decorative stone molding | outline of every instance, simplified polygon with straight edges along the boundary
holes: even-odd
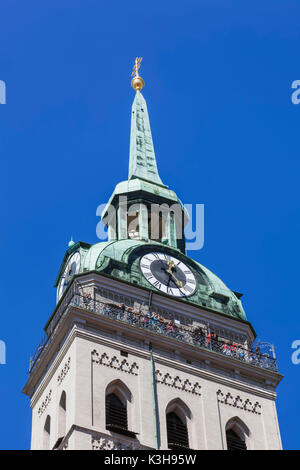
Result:
[[[97,364],[102,365],[113,368],[120,371],[135,375],[138,375],[138,369],[139,369],[138,365],[134,362],[130,364],[126,359],[120,360],[114,355],[113,357],[109,357],[105,352],[100,355],[96,350],[92,350],[92,362]]]
[[[227,394],[223,393],[220,389],[217,393],[218,402],[221,403],[237,408],[260,415],[261,413],[261,406],[259,402],[258,401],[253,404],[247,397],[247,399],[243,401],[239,395],[233,397],[229,391]]]
[[[66,375],[70,368],[70,361],[71,359],[70,356],[59,374],[57,378],[58,383],[61,384]]]
[[[92,436],[92,449],[95,450],[139,450],[144,449],[144,447],[138,443],[120,440],[121,439],[115,439],[108,437],[98,437]]]
[[[173,377],[168,373],[164,374],[164,375],[158,370],[157,369],[155,373],[156,377],[156,382],[161,383],[171,387],[197,395],[201,395],[201,387],[199,383],[197,382],[193,383],[188,380],[190,379],[186,379],[184,380],[179,378],[181,377],[177,376]]]
[[[44,412],[49,404],[51,400],[52,390],[50,389],[49,393],[48,393],[38,410],[38,414],[40,418]]]

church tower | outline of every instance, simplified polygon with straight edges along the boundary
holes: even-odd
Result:
[[[57,304],[45,327],[45,336],[31,360],[29,376],[23,392],[29,396],[32,410],[32,428],[31,449],[155,450],[208,449],[282,449],[275,404],[276,388],[282,377],[278,372],[274,350],[268,343],[255,342],[256,334],[243,309],[239,293],[231,291],[216,275],[186,254],[184,228],[189,216],[178,196],[161,181],[158,171],[146,102],[141,92],[144,82],[139,73],[140,59],[136,59],[131,85],[136,90],[131,115],[130,155],[128,180],[118,183],[102,214],[102,220],[107,228],[108,240],[93,244],[70,241],[56,279]]]

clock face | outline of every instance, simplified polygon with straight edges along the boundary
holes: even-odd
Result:
[[[75,252],[71,257],[68,262],[61,278],[58,290],[58,299],[59,299],[69,284],[73,276],[73,275],[78,273],[80,268],[80,254],[79,252]]]
[[[172,256],[159,252],[152,252],[143,256],[140,261],[140,268],[147,281],[159,290],[167,294],[178,297],[182,297],[191,296],[196,291],[197,285],[195,277],[192,271],[181,261]]]

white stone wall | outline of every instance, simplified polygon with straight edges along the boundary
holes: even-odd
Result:
[[[44,449],[44,428],[46,419],[49,414],[51,420],[50,429],[50,439],[49,448],[52,449],[56,442],[59,436],[58,431],[59,409],[59,404],[62,392],[66,391],[66,431],[70,428],[75,421],[76,412],[76,396],[73,392],[75,387],[76,379],[76,344],[73,342],[64,354],[57,357],[55,362],[49,369],[46,375],[39,386],[31,401],[32,411],[32,430],[31,449]]]
[[[59,402],[62,391],[66,391],[66,433],[70,430],[66,445],[68,449],[84,449],[101,448],[101,441],[93,446],[93,436],[102,434],[109,437],[111,433],[105,429],[105,391],[111,382],[120,381],[131,394],[128,406],[128,429],[137,433],[138,441],[144,446],[155,448],[155,428],[151,362],[147,343],[143,348],[127,343],[125,338],[104,336],[100,333],[87,331],[82,327],[74,327],[64,345],[45,375],[32,399],[33,415],[31,449],[43,449],[44,427],[47,415],[51,416],[51,427],[49,448],[53,447],[58,437]],[[168,407],[177,406],[186,414],[188,428],[190,447],[194,449],[226,449],[226,424],[235,417],[235,426],[243,427],[249,431],[246,441],[248,449],[281,449],[281,444],[273,393],[245,382],[239,378],[229,378],[221,374],[211,373],[208,365],[206,369],[188,365],[179,359],[172,361],[159,354],[154,350],[161,449],[167,449],[166,419],[166,411]],[[121,356],[120,348],[128,352],[128,357]],[[72,429],[72,425],[82,430]]]

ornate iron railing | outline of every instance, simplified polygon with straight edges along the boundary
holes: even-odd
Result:
[[[90,297],[73,292],[68,298],[68,302],[64,302],[61,309],[56,312],[56,316],[53,316],[50,336],[45,338],[39,346],[30,361],[30,367],[29,372],[33,371],[40,359],[41,355],[49,343],[57,327],[64,315],[68,306],[73,306],[82,309],[87,310],[113,320],[131,325],[133,327],[153,332],[159,335],[161,335],[217,353],[251,365],[277,371],[277,365],[275,354],[273,356],[258,346],[247,348],[240,344],[227,340],[219,338],[213,332],[203,328],[178,324],[175,320],[169,320],[155,314],[138,312],[131,308],[124,305],[120,306],[95,300]]]

